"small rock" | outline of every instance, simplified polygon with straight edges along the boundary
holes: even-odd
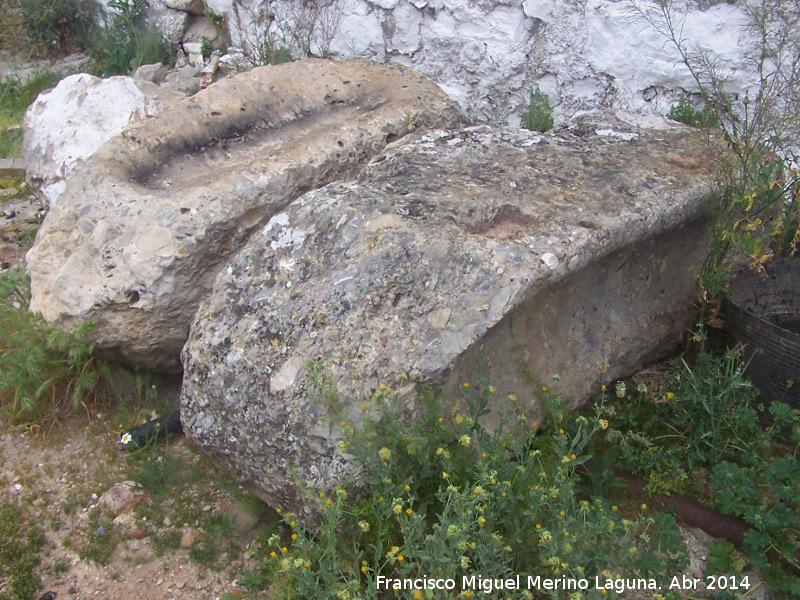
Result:
[[[541,256],[541,261],[551,269],[555,269],[559,263],[558,259],[553,253],[547,252]]]
[[[148,533],[146,529],[139,527],[135,527],[128,530],[128,536],[132,539],[142,539],[147,537]]]
[[[183,533],[181,538],[180,543],[181,548],[190,548],[197,540],[200,536],[200,532],[195,529],[189,529]]]
[[[148,81],[158,85],[163,81],[166,75],[167,71],[166,67],[160,63],[156,63],[152,64],[142,65],[138,67],[133,76],[134,80]]]
[[[146,491],[138,486],[134,481],[126,481],[114,485],[101,495],[96,504],[107,507],[113,514],[118,515],[122,513],[128,512],[146,496]]]
[[[201,87],[206,88],[214,82],[214,73],[205,73],[201,76],[200,83]]]

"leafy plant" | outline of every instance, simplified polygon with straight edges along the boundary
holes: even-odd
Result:
[[[238,582],[240,586],[247,590],[253,591],[263,585],[265,579],[263,574],[258,571],[253,571],[247,570],[242,573],[238,579]]]
[[[221,512],[223,513],[215,513],[212,518],[210,526],[211,530],[217,533],[217,534],[229,537],[238,537],[238,533],[235,526],[234,520],[227,513]]]
[[[207,38],[203,37],[201,45],[201,54],[204,60],[208,60],[213,52],[213,45],[211,41]]]
[[[93,0],[60,0],[56,2],[49,0],[17,0],[17,4],[26,28],[27,36],[31,43],[30,51],[41,56],[59,56],[74,51],[89,48],[95,21],[98,15],[98,4]]]
[[[668,117],[673,120],[692,126],[704,128],[712,128],[718,126],[718,119],[708,103],[701,110],[696,110],[692,104],[688,96],[683,96],[677,105],[673,105],[668,113]]]
[[[744,548],[753,564],[762,571],[768,583],[786,592],[795,593],[800,587],[800,577],[767,558],[768,552],[780,556],[784,563],[800,567],[793,555],[800,547],[800,462],[797,457],[800,446],[800,418],[797,411],[782,403],[772,402],[767,408],[758,402],[757,392],[743,377],[739,351],[733,350],[720,357],[701,354],[694,368],[682,361],[672,377],[666,398],[654,398],[645,393],[631,401],[617,418],[617,428],[609,430],[608,440],[618,444],[620,467],[650,480],[649,491],[691,493],[714,503],[720,511],[743,520],[753,527],[745,539]],[[735,559],[721,542],[710,547],[709,571],[722,570],[734,564]],[[787,442],[787,432],[791,432],[791,443]]]
[[[631,397],[625,411],[619,410],[616,429],[610,434],[611,439],[619,444],[621,451],[619,455],[620,466],[637,475],[661,482],[662,486],[651,491],[667,492],[681,489],[693,470],[710,466],[724,460],[745,460],[762,449],[768,434],[760,427],[758,414],[754,407],[758,392],[742,375],[741,356],[736,349],[718,357],[702,353],[693,368],[683,360],[678,361],[669,383],[669,391],[666,399],[654,398],[646,393]]]
[[[528,106],[522,117],[522,127],[530,130],[544,133],[554,127],[554,121],[548,95],[541,91],[538,86],[534,86]]]
[[[713,540],[707,544],[708,552],[708,557],[706,567],[707,572],[713,574],[720,573],[725,574],[733,572],[739,572],[743,566],[743,561],[736,557],[734,545],[726,540]]]
[[[380,419],[367,418],[362,429],[344,423],[340,451],[356,458],[362,467],[363,493],[355,495],[344,487],[314,492],[323,521],[314,531],[304,529],[293,514],[281,513],[292,537],[288,544],[275,534],[266,542],[267,564],[277,566],[289,579],[292,596],[305,598],[382,597],[376,586],[378,576],[406,578],[420,577],[457,579],[477,573],[489,579],[535,568],[543,576],[577,578],[597,576],[602,579],[622,571],[660,577],[682,561],[669,558],[683,549],[671,516],[623,518],[617,507],[596,496],[581,494],[576,468],[588,460],[587,443],[608,428],[602,405],[589,417],[572,415],[563,409],[540,430],[510,403],[504,408],[487,381],[464,385],[460,405],[467,409],[442,412],[438,399],[427,390],[419,390],[427,410],[411,425],[404,425],[390,389],[383,385],[371,400]],[[498,426],[489,430],[482,425],[491,405]],[[588,590],[586,598],[602,597],[600,590]],[[655,538],[659,547],[654,549],[650,539]]]
[[[97,75],[106,76],[131,73],[140,65],[160,62],[167,65],[172,59],[172,53],[169,45],[156,28],[145,23],[145,11],[148,5],[147,0],[134,0],[130,3],[126,0],[110,0],[107,5],[113,12],[112,18],[105,28],[98,29],[95,33],[96,40],[91,48],[91,55],[94,61],[93,69]]]
[[[29,420],[53,420],[62,408],[72,409],[98,400],[104,395],[102,382],[107,371],[106,364],[93,356],[94,345],[87,337],[94,324],[90,321],[80,324],[72,332],[65,332],[47,325],[41,317],[28,311],[30,296],[29,280],[23,266],[16,266],[0,276],[0,380],[0,405],[11,418]]]

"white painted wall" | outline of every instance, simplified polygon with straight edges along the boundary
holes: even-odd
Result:
[[[667,112],[684,91],[697,91],[688,71],[677,62],[677,55],[664,37],[633,15],[630,0],[338,0],[328,10],[339,25],[329,48],[334,58],[368,57],[379,61],[403,63],[429,75],[477,121],[516,124],[535,83],[550,96],[558,120],[601,106],[640,112]],[[730,91],[740,93],[755,84],[755,74],[745,63],[741,53],[743,13],[733,4],[704,0],[705,8],[690,11],[683,30],[684,37],[701,47],[711,48],[724,59],[730,79]],[[296,13],[298,0],[205,0],[209,8],[226,16],[233,44],[240,45],[258,33],[251,17],[261,9],[273,15],[271,29],[278,40]]]

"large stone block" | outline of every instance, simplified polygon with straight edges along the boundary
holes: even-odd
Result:
[[[308,484],[324,489],[353,473],[351,458],[336,448],[341,435],[340,421],[359,422],[363,400],[383,382],[400,390],[398,402],[412,413],[417,407],[415,397],[397,376],[405,372],[431,385],[449,387],[487,372],[500,394],[514,392],[534,419],[541,415],[535,382],[559,373],[562,392],[578,403],[604,383],[673,348],[692,320],[693,276],[688,269],[704,256],[703,219],[711,171],[702,134],[659,120],[640,126],[610,117],[591,116],[548,136],[512,129],[471,128],[458,132],[433,131],[390,146],[361,172],[358,182],[332,184],[302,196],[260,229],[219,276],[209,297],[199,308],[184,354],[183,423],[188,436],[227,470],[251,484],[266,501],[296,511],[304,510],[299,489]],[[316,396],[307,380],[307,361],[320,361],[344,403],[338,411]]]
[[[305,191],[351,175],[389,143],[416,128],[457,125],[461,116],[456,104],[428,79],[406,68],[362,61],[340,62],[312,60],[253,70],[216,84],[190,98],[173,103],[154,116],[107,142],[72,175],[61,198],[49,213],[28,256],[32,293],[31,308],[59,327],[69,327],[86,318],[98,321],[92,334],[100,349],[113,357],[162,371],[180,371],[179,353],[187,337],[192,315],[230,254],[243,245],[251,233]]]

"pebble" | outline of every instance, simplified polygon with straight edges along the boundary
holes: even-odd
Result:
[[[131,539],[142,539],[147,537],[148,533],[146,529],[139,527],[135,527],[128,530],[128,534]]]
[[[194,529],[189,529],[184,532],[181,538],[180,545],[183,548],[190,548],[194,543],[200,536],[199,530]]]

